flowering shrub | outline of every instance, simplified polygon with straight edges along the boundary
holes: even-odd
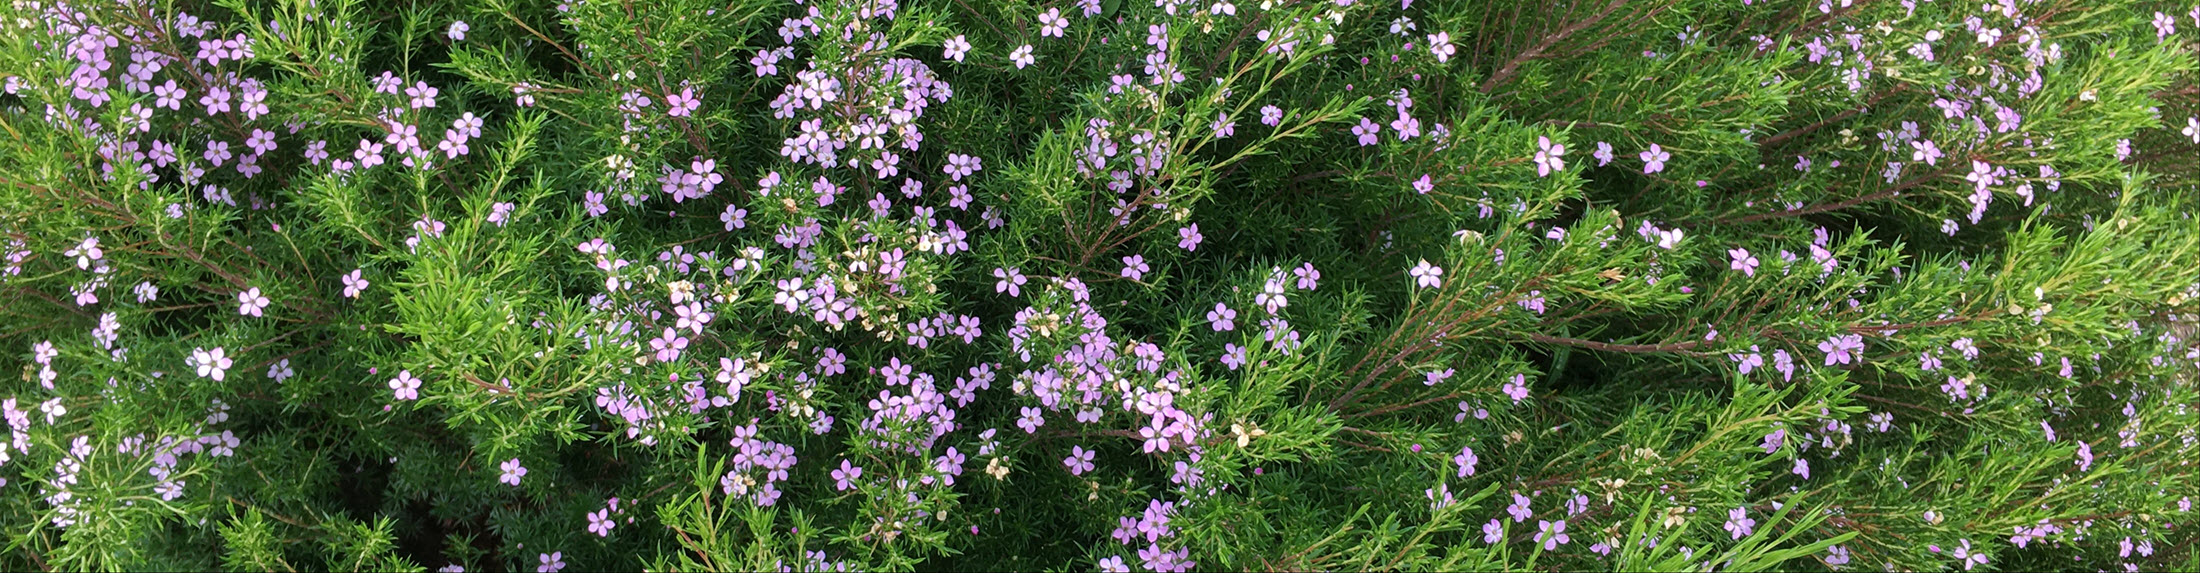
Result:
[[[4,569],[739,570],[2198,569],[2195,540],[2200,213],[2200,7],[2147,0],[1589,0],[507,1],[396,3],[326,0],[178,2],[16,0],[0,25],[0,370],[8,441],[0,445]]]

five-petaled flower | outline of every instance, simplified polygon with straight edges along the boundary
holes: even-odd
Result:
[[[1422,288],[1436,288],[1442,285],[1443,268],[1432,265],[1423,258],[1416,266],[1409,270],[1409,274],[1414,280],[1417,287]]]
[[[1758,259],[1745,249],[1739,248],[1729,249],[1730,261],[1730,269],[1744,272],[1746,276],[1754,277],[1754,271],[1760,264]]]
[[[1564,144],[1555,144],[1546,136],[1538,136],[1538,149],[1534,155],[1534,161],[1537,166],[1539,177],[1545,177],[1555,171],[1559,171],[1565,168],[1563,157],[1566,151]]]
[[[225,371],[233,365],[232,359],[226,356],[224,348],[217,347],[210,350],[197,348],[193,350],[191,362],[195,367],[198,376],[219,381],[225,380]]]
[[[393,391],[395,399],[402,400],[418,400],[418,391],[422,384],[421,380],[415,377],[407,370],[401,370],[400,374],[389,381],[388,385]]]
[[[528,473],[528,469],[522,466],[521,459],[514,458],[504,462],[500,466],[501,473],[499,478],[500,482],[513,486],[519,486],[522,477]]]
[[[1645,163],[1643,172],[1647,174],[1660,172],[1664,170],[1665,164],[1671,157],[1670,153],[1666,152],[1660,145],[1653,143],[1648,150],[1641,152],[1639,156]]]
[[[247,290],[239,293],[237,297],[240,305],[239,310],[240,315],[259,317],[263,315],[262,311],[272,302],[263,295],[258,287],[252,287]]]

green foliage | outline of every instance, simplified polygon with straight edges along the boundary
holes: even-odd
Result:
[[[1,569],[16,570],[1538,570],[2194,570],[2200,285],[2200,8],[2160,1],[1488,0],[531,1],[185,0],[91,4],[30,0],[0,13],[0,373]]]

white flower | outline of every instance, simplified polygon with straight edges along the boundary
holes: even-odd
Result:
[[[1033,47],[1027,44],[1019,47],[1012,51],[1009,57],[1018,69],[1025,68],[1035,62],[1033,54]]]
[[[226,356],[223,348],[217,347],[210,351],[200,348],[195,348],[192,355],[191,360],[196,369],[197,375],[219,381],[225,380],[225,371],[233,365],[233,361]]]
[[[1436,288],[1442,285],[1441,276],[1443,272],[1442,268],[1432,265],[1424,259],[1419,261],[1418,265],[1409,271],[1409,275],[1414,277],[1417,286],[1421,288]]]
[[[270,300],[264,296],[256,286],[238,294],[240,306],[239,311],[240,315],[244,315],[258,317],[263,315],[263,309],[270,304]]]
[[[966,39],[964,35],[958,35],[948,40],[944,45],[944,56],[949,59],[959,62],[963,61],[966,54],[971,49],[971,45]]]

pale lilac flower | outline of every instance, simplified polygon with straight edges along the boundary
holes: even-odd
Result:
[[[1729,517],[1723,528],[1731,533],[1733,539],[1739,540],[1753,533],[1757,521],[1747,516],[1746,508],[1736,508],[1729,511]]]
[[[1425,374],[1425,386],[1433,386],[1446,380],[1455,374],[1455,369],[1448,368],[1441,371],[1433,371]]]
[[[1565,166],[1563,159],[1565,152],[1565,145],[1552,143],[1547,136],[1538,136],[1538,149],[1534,155],[1534,160],[1537,166],[1539,177],[1547,177],[1551,172],[1564,170]]]
[[[1913,150],[1912,157],[1914,161],[1922,161],[1930,165],[1937,165],[1937,160],[1944,155],[1932,140],[1917,140],[1909,143]]]
[[[654,351],[654,358],[660,362],[670,362],[675,361],[689,344],[689,339],[678,334],[677,330],[669,328],[664,328],[661,335],[649,341],[651,347]]]
[[[1436,288],[1441,286],[1442,282],[1441,276],[1443,272],[1443,268],[1432,265],[1422,258],[1415,267],[1409,270],[1409,275],[1414,278],[1416,286],[1420,288]]]
[[[453,21],[447,29],[447,36],[454,41],[461,41],[465,40],[467,32],[470,31],[470,27],[465,21]]]
[[[1358,146],[1370,146],[1379,143],[1381,126],[1368,118],[1362,117],[1359,124],[1352,128],[1352,132],[1357,138]]]
[[[1484,535],[1483,539],[1485,543],[1493,545],[1499,543],[1503,538],[1503,531],[1502,520],[1493,518],[1481,528]]]
[[[1063,462],[1067,468],[1073,475],[1080,476],[1084,473],[1093,470],[1095,466],[1093,462],[1095,455],[1093,451],[1086,450],[1080,446],[1074,446],[1071,455],[1065,458]]]
[[[1216,303],[1214,309],[1208,312],[1206,316],[1213,330],[1217,332],[1234,330],[1234,320],[1238,313],[1223,303]]]
[[[547,554],[540,554],[539,559],[540,564],[537,569],[537,573],[559,573],[566,565],[562,558],[562,552],[554,552]]]
[[[1597,166],[1601,167],[1607,165],[1615,159],[1614,149],[1608,142],[1599,141],[1596,145],[1596,150],[1592,153],[1592,157],[1597,160]]]
[[[239,293],[237,297],[240,305],[239,311],[240,315],[259,317],[263,315],[263,310],[272,302],[262,294],[259,288],[253,287],[245,291]]]
[[[402,370],[398,376],[389,381],[388,385],[393,391],[395,399],[402,400],[418,400],[418,391],[422,384],[421,380],[415,377],[407,370]]]
[[[1433,181],[1429,175],[1424,174],[1417,180],[1413,182],[1413,188],[1420,194],[1425,195],[1431,193],[1434,189]]]
[[[700,107],[700,96],[693,94],[693,87],[683,87],[679,93],[667,95],[666,100],[668,107],[667,115],[671,117],[689,117]]]
[[[1200,244],[1204,237],[1199,232],[1198,225],[1195,223],[1179,229],[1180,240],[1178,245],[1185,250],[1190,251],[1196,251],[1196,247]]]
[[[1121,276],[1129,279],[1135,281],[1141,280],[1143,275],[1151,270],[1141,255],[1134,255],[1123,257],[1124,267],[1121,271]]]
[[[270,366],[267,376],[280,384],[295,375],[295,371],[291,368],[289,359],[285,358]]]
[[[971,44],[967,41],[965,35],[957,35],[944,43],[944,58],[960,62],[964,61],[964,57],[971,48]]]
[[[1849,550],[1842,546],[1836,545],[1828,547],[1828,556],[1823,559],[1828,566],[1837,567],[1848,564],[1851,558]]]
[[[832,471],[830,476],[836,481],[836,489],[840,491],[846,491],[854,487],[853,481],[859,478],[863,472],[863,468],[852,465],[848,460],[841,460],[840,468]]]
[[[1015,65],[1018,69],[1022,69],[1033,64],[1035,60],[1033,53],[1034,48],[1030,45],[1026,44],[1018,47],[1010,53],[1009,58]]]
[[[195,367],[198,376],[219,381],[225,381],[225,371],[233,365],[233,360],[226,356],[224,348],[219,347],[209,350],[194,348],[191,362]]]
[[[1514,519],[1515,523],[1523,523],[1533,516],[1533,512],[1530,508],[1530,499],[1516,492],[1511,494],[1513,498],[1513,503],[1508,506],[1507,511]]]
[[[616,521],[609,518],[610,509],[606,508],[587,514],[587,518],[589,522],[588,531],[607,538],[612,529],[616,527]]]
[[[1475,475],[1479,459],[1471,448],[1472,447],[1462,448],[1462,453],[1452,458],[1458,468],[1457,478],[1465,478]]]
[[[1745,249],[1737,248],[1729,250],[1731,259],[1730,268],[1744,272],[1746,276],[1754,277],[1754,269],[1760,265],[1760,261]]]
[[[1670,153],[1666,152],[1657,144],[1653,143],[1648,150],[1641,152],[1639,156],[1645,163],[1644,174],[1656,173],[1664,170],[1665,164],[1671,157]]]
[[[1503,385],[1501,389],[1504,394],[1511,398],[1516,405],[1522,402],[1529,396],[1529,392],[1525,384],[1525,378],[1524,374],[1516,374],[1512,380]]]
[[[1795,462],[1790,472],[1807,480],[1810,476],[1810,467],[1807,460],[1799,458],[1793,461]]]
[[[1565,533],[1566,521],[1562,520],[1553,522],[1539,520],[1539,532],[1535,538],[1536,542],[1542,543],[1545,551],[1552,551],[1559,545],[1570,543],[1570,537]]]
[[[1448,32],[1440,32],[1428,36],[1429,49],[1439,63],[1444,63],[1456,53],[1456,47],[1451,43]]]
[[[498,481],[513,486],[519,486],[522,478],[529,470],[521,465],[521,459],[513,458],[500,464],[501,474]]]
[[[1960,540],[1960,545],[1953,550],[1952,555],[1962,563],[1966,571],[1972,570],[1974,566],[1987,564],[1989,560],[1984,554],[1974,552],[1968,539]]]
[[[1027,283],[1027,278],[1016,268],[995,268],[992,273],[998,280],[996,286],[996,293],[1006,292],[1012,297],[1020,296],[1020,286]]]
[[[1274,127],[1279,125],[1283,117],[1283,112],[1279,107],[1272,105],[1264,105],[1260,111],[1260,122],[1265,125]]]
[[[1857,356],[1864,347],[1861,335],[1855,334],[1833,336],[1819,344],[1818,348],[1827,354],[1824,365],[1848,364],[1855,360]]]
[[[357,298],[370,284],[370,282],[362,278],[362,269],[355,269],[349,273],[343,276],[342,280],[344,287],[342,295],[347,298]]]

